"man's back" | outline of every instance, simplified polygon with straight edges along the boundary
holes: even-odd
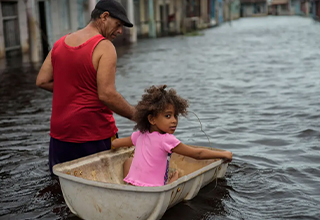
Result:
[[[77,31],[66,36],[65,41],[66,44],[71,47],[76,47],[83,44],[93,37],[97,35],[101,35],[98,32],[91,30],[90,26],[85,28]],[[104,40],[99,42],[96,46],[92,52],[92,63],[96,71],[98,68],[99,61],[102,55],[105,54],[112,53],[110,54],[115,53],[115,49],[113,45],[109,40],[105,39]]]
[[[76,143],[104,139],[113,136],[117,131],[114,120],[112,111],[99,100],[97,89],[97,73],[92,63],[92,53],[97,44],[105,38],[101,35],[96,35],[79,45],[75,46],[71,46],[66,43],[66,38],[71,36],[67,35],[56,42],[51,53],[51,57],[53,69],[54,89],[52,106],[51,129],[50,135],[59,140]]]

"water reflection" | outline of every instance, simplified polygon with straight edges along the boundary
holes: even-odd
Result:
[[[227,180],[222,179],[212,182],[199,191],[198,195],[192,200],[181,203],[169,209],[164,215],[162,219],[170,220],[177,219],[189,219],[192,215],[192,219],[196,219],[207,220],[212,218],[216,219],[221,217],[221,219],[226,218],[227,214],[227,210],[225,210],[224,201],[231,199],[229,192],[230,188],[227,184]]]

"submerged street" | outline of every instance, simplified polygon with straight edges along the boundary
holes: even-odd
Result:
[[[136,104],[145,89],[152,85],[166,84],[190,102],[189,114],[188,118],[180,118],[176,133],[176,137],[186,144],[208,146],[233,151],[234,158],[230,165],[225,179],[214,182],[203,188],[193,200],[179,204],[168,210],[162,219],[167,220],[252,219],[276,219],[280,218],[301,219],[318,219],[320,215],[320,164],[320,127],[319,123],[320,89],[320,23],[304,17],[270,17],[244,18],[210,29],[202,31],[200,35],[191,37],[181,36],[152,39],[139,40],[137,44],[118,48],[117,89],[131,104]],[[48,149],[52,94],[36,88],[35,81],[38,70],[29,64],[20,65],[12,63],[10,68],[0,70],[0,176],[1,180],[0,197],[0,219],[77,219],[66,206],[57,179],[50,177],[48,163]],[[134,124],[127,120],[116,115],[116,122],[119,129],[119,137],[131,135]]]

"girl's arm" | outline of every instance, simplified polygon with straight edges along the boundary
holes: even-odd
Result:
[[[176,147],[172,149],[172,152],[186,156],[191,157],[195,159],[216,159],[220,158],[226,160],[226,162],[231,162],[232,160],[232,153],[229,151],[219,151],[192,147],[181,143],[176,146]]]
[[[129,147],[133,146],[133,144],[130,136],[128,137],[122,138],[118,138],[112,141],[111,145],[115,148],[124,147]]]

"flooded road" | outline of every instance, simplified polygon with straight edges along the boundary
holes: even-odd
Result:
[[[190,112],[188,118],[181,118],[175,135],[183,142],[188,144],[210,146],[233,151],[234,159],[229,167],[226,179],[211,183],[200,191],[197,197],[190,201],[176,205],[165,213],[163,220],[264,219],[320,219],[320,213],[320,66],[320,24],[306,18],[298,17],[265,17],[242,19],[216,28],[203,31],[203,36],[189,37],[180,36],[168,38],[140,40],[136,45],[118,49],[118,66],[116,82],[118,91],[132,104],[136,104],[144,90],[151,85],[165,84],[177,90],[178,94],[190,101]],[[52,95],[35,87],[37,69],[27,64],[21,67],[4,70],[0,73],[0,176],[1,180],[0,195],[0,219],[79,219],[69,211],[64,201],[57,180],[49,176],[48,159],[48,145]],[[116,115],[116,119],[120,137],[131,135],[133,123]],[[202,131],[197,116],[201,119],[202,128],[210,139],[210,143]]]

